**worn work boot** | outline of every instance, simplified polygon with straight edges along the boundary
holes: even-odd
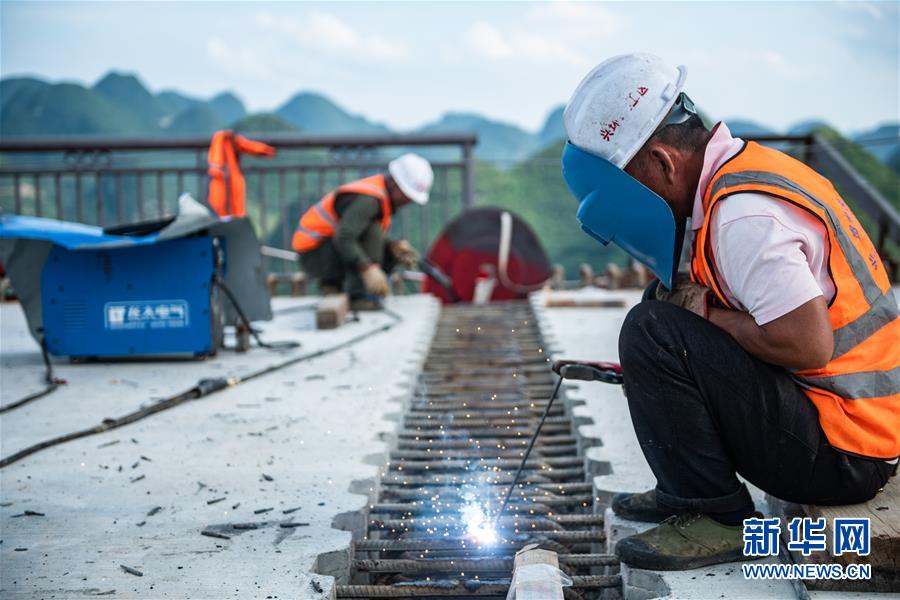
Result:
[[[611,507],[616,515],[625,519],[636,521],[658,523],[674,514],[659,509],[656,500],[656,492],[654,488],[643,493],[621,493],[614,496],[611,503]]]
[[[695,513],[669,517],[659,525],[642,533],[622,539],[616,546],[615,553],[619,560],[634,568],[654,570],[688,570],[708,565],[752,559],[743,555],[743,526],[726,526],[705,515]]]

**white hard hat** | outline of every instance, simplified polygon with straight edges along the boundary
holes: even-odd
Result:
[[[609,161],[622,169],[647,141],[669,112],[684,87],[687,71],[684,66],[672,67],[653,54],[636,53],[613,57],[601,63],[588,73],[575,90],[564,112],[564,122],[569,140],[577,147]]]
[[[429,162],[420,156],[412,153],[407,153],[391,161],[388,166],[389,173],[403,193],[410,199],[418,204],[423,205],[427,203],[434,178],[433,170]]]

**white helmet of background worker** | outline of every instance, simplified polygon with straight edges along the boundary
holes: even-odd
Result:
[[[564,122],[569,140],[562,156],[563,175],[571,192],[580,202],[577,217],[584,231],[605,245],[614,242],[633,257],[650,268],[666,287],[670,287],[680,253],[685,223],[676,223],[672,210],[663,199],[622,170],[654,133],[663,126],[685,122],[696,113],[689,98],[682,92],[687,72],[685,66],[671,67],[654,55],[639,53],[614,57],[601,63],[589,72],[575,90],[564,112]]]
[[[429,162],[420,156],[413,153],[407,153],[391,161],[388,166],[388,172],[403,193],[411,200],[422,206],[427,203],[434,178],[433,170]]]

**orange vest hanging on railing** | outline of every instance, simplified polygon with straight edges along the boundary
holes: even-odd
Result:
[[[310,251],[318,247],[335,234],[340,218],[335,209],[335,199],[342,194],[355,194],[373,197],[380,201],[382,211],[381,226],[385,234],[390,229],[392,212],[390,197],[387,189],[384,174],[379,174],[342,185],[325,196],[318,202],[307,210],[301,218],[292,240],[292,246],[295,251],[301,253]]]
[[[209,186],[208,203],[218,216],[246,216],[245,194],[245,181],[238,162],[238,154],[243,153],[259,156],[272,157],[277,151],[267,144],[251,140],[230,130],[222,130],[213,134],[208,153],[208,173],[210,177]]]
[[[723,305],[733,309],[723,293],[714,268],[715,260],[710,234],[710,225],[718,202],[732,194],[748,192],[766,194],[807,210],[825,226],[829,251],[829,271],[837,292],[828,310],[834,337],[834,351],[829,363],[820,369],[796,371],[792,375],[818,410],[820,424],[830,444],[840,450],[863,456],[890,459],[900,455],[900,321],[897,304],[883,265],[872,242],[831,183],[804,164],[778,151],[750,141],[739,154],[724,164],[712,178],[703,196],[704,222],[696,234],[692,255],[692,279],[710,288]]]

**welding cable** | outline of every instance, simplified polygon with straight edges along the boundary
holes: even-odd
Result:
[[[331,354],[352,346],[375,335],[388,331],[404,321],[401,315],[391,311],[384,311],[392,320],[334,345],[285,360],[242,376],[207,378],[199,380],[194,386],[183,392],[158,401],[141,409],[114,419],[108,417],[96,426],[49,439],[33,445],[0,460],[0,469],[42,450],[72,441],[105,432],[125,426],[192,400],[199,399],[225,389],[230,388],[296,364]]]
[[[66,380],[54,376],[52,366],[46,346],[46,342],[42,336],[41,345],[41,349],[42,357],[45,368],[45,379],[46,387],[42,390],[28,395],[20,399],[4,405],[0,406],[0,414],[20,407],[33,401],[50,394],[60,386],[66,384]]]
[[[567,366],[563,366],[560,370],[560,376],[546,406],[542,416],[533,435],[530,440],[521,462],[517,470],[509,487],[494,521],[495,531],[497,527],[513,491],[524,468],[543,426],[546,419],[557,396],[562,383],[565,378]]]
[[[236,311],[241,322],[245,326],[256,342],[258,346],[269,349],[276,350],[285,350],[295,348],[301,345],[298,341],[263,342],[258,333],[251,325],[249,320],[232,292],[227,286],[221,276],[215,274],[213,280],[214,284],[222,290]]]

